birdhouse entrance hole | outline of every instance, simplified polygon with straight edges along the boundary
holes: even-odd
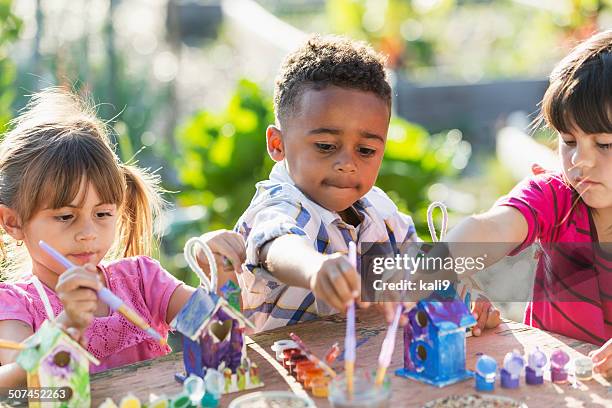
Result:
[[[232,320],[228,319],[223,322],[215,322],[211,325],[210,330],[213,335],[220,341],[224,341],[227,337],[232,327]]]
[[[69,365],[70,361],[70,353],[66,351],[62,351],[58,352],[54,355],[53,362],[59,367],[65,367]]]
[[[428,318],[426,313],[423,311],[418,311],[416,314],[416,321],[419,326],[423,328],[427,326],[428,322]]]
[[[427,357],[427,353],[426,348],[422,345],[418,345],[416,349],[417,354],[418,358],[422,361],[425,361]]]

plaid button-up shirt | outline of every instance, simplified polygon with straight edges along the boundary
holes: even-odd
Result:
[[[363,197],[353,204],[352,208],[362,221],[357,228],[343,221],[338,213],[325,209],[304,195],[295,185],[285,168],[284,163],[280,162],[273,167],[268,180],[257,183],[256,193],[249,206],[236,225],[235,230],[242,234],[246,241],[246,262],[243,268],[243,311],[260,331],[297,323],[338,312],[315,297],[309,289],[289,286],[277,280],[260,262],[259,253],[264,244],[285,234],[294,234],[302,237],[320,253],[348,252],[348,241],[356,241],[358,250],[361,242],[388,243],[394,252],[399,253],[404,245],[418,241],[412,218],[398,211],[397,207],[381,189],[374,187]]]

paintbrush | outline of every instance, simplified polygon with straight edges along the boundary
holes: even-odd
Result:
[[[22,343],[18,343],[13,341],[5,340],[0,339],[0,348],[16,350],[21,350],[25,349],[25,347]]]
[[[345,366],[345,373],[347,385],[347,391],[349,398],[352,398],[354,381],[354,368],[356,356],[356,346],[355,323],[355,303],[353,299],[348,307],[347,312],[347,321],[345,339],[345,350],[344,354]],[[357,260],[356,247],[355,243],[351,241],[348,246],[348,258],[355,270],[357,266]]]
[[[138,314],[126,305],[123,301],[107,288],[103,287],[98,290],[98,296],[112,309],[120,313],[129,321],[146,332],[162,345],[166,345],[167,341]],[[73,263],[45,242],[41,240],[39,243],[40,247],[67,269],[75,267]]]
[[[382,344],[380,354],[379,353],[378,366],[375,382],[376,386],[382,385],[386,371],[390,363],[392,355],[394,350],[396,334],[402,310],[402,305],[397,305],[393,321],[388,328],[385,338]]]

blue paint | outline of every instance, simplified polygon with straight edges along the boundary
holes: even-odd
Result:
[[[497,369],[497,364],[495,360],[491,357],[486,355],[482,355],[478,360],[476,364],[475,371],[475,387],[477,391],[493,391],[495,387],[495,381]]]

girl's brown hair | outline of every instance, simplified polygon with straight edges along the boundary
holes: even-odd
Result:
[[[162,207],[163,201],[160,195],[159,178],[135,166],[122,164],[115,152],[108,135],[107,126],[97,118],[92,104],[62,88],[50,88],[34,95],[24,110],[11,124],[11,130],[5,134],[0,144],[0,203],[16,211],[22,225],[27,223],[37,211],[43,208],[60,208],[68,205],[75,199],[83,182],[92,183],[102,202],[116,204],[121,212],[115,244],[109,253],[110,257],[150,255],[154,244],[154,222]],[[6,265],[9,253],[13,257],[16,247],[4,242],[6,234],[0,234],[0,261]]]
[[[540,122],[544,120],[548,126],[562,133],[570,133],[577,128],[588,134],[605,133],[612,133],[612,29],[594,35],[574,48],[555,68],[550,75],[550,84],[543,98]]]

